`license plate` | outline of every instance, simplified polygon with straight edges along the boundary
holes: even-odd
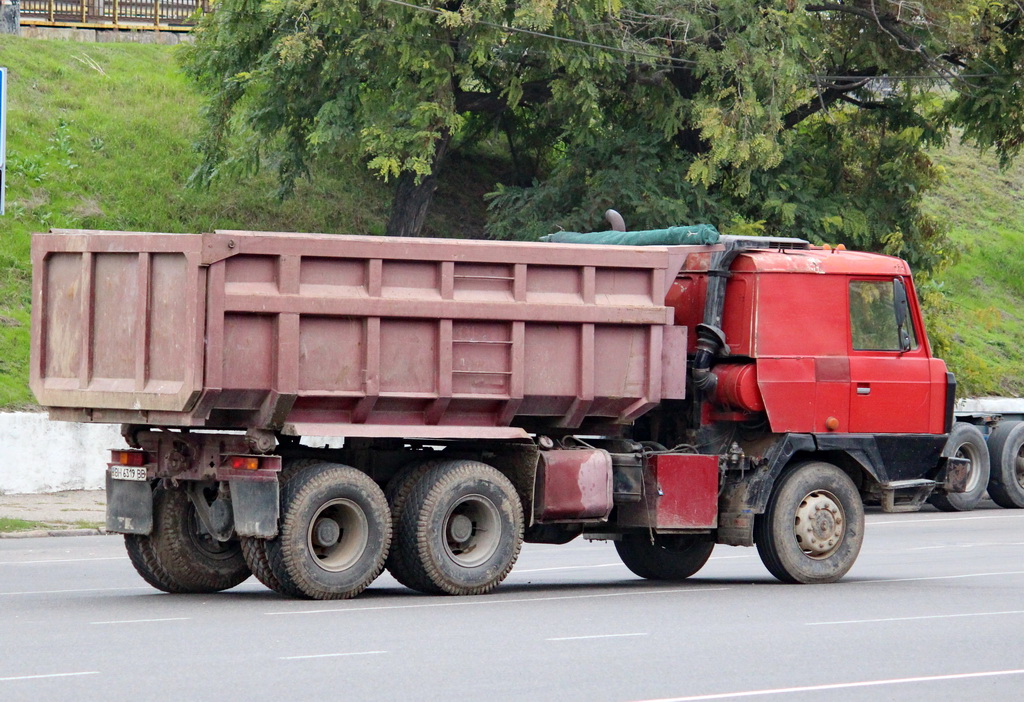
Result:
[[[114,465],[109,468],[111,478],[118,480],[137,481],[147,481],[147,472],[145,467],[126,466],[120,465]]]

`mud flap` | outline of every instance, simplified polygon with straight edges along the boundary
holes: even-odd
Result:
[[[940,473],[940,478],[943,488],[946,493],[962,493],[966,491],[971,471],[971,461],[967,458],[948,457],[944,459],[946,464]]]
[[[106,530],[110,532],[145,535],[151,534],[153,529],[153,492],[151,484],[147,481],[138,481],[113,479],[108,471],[106,478]]]
[[[230,485],[235,531],[238,536],[247,537],[273,538],[278,535],[279,502],[279,483],[275,480],[265,481],[231,480]]]

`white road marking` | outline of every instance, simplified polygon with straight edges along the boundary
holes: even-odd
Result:
[[[0,566],[13,565],[33,565],[63,563],[103,561],[124,560],[128,557],[127,556],[107,557],[83,558],[57,559],[36,560],[24,561],[0,561]]]
[[[986,520],[1013,519],[1019,519],[1024,518],[1024,513],[1017,512],[1009,514],[997,514],[981,516],[965,516],[961,517],[953,516],[948,516],[928,518],[904,519],[884,521],[876,521],[869,519],[867,521],[868,526],[892,525],[915,526],[919,526],[923,525],[930,526],[947,524],[951,522]]]
[[[278,660],[303,660],[327,658],[348,657],[353,656],[376,655],[389,653],[386,651],[366,651],[364,652],[359,652],[337,653],[293,656],[282,657]]]
[[[626,567],[620,562],[616,563],[600,564],[595,565],[567,566],[526,569],[514,569],[510,575],[552,571],[575,570],[615,567]]]
[[[880,618],[874,619],[851,620],[820,622],[808,622],[804,625],[811,626],[838,625],[869,623],[877,623],[911,621],[935,619],[942,619],[972,617],[995,616],[1020,615],[1024,614],[1024,610],[1017,610],[1013,611],[965,613],[913,616],[909,617]]]
[[[59,673],[51,674],[29,675],[22,676],[0,677],[0,682],[43,679],[54,678],[59,678],[79,676],[97,675],[101,673],[97,671],[91,671],[87,672]]]
[[[122,592],[128,590],[154,590],[149,586],[130,586],[119,588],[99,588],[77,589],[52,590],[36,591],[8,592],[0,592],[0,596],[16,596],[31,595],[54,594],[77,593],[100,592]]]
[[[910,551],[940,550],[954,548],[982,548],[1009,546],[1024,546],[1024,542],[990,542],[986,543],[973,543],[967,544],[963,543],[932,546],[913,547],[905,550]]]
[[[180,618],[160,618],[148,619],[124,620],[90,622],[94,625],[113,625],[124,624],[147,623],[151,623],[175,621],[186,621],[192,619],[190,618],[178,617]]]
[[[908,578],[882,579],[866,581],[862,582],[869,583],[878,583],[907,582],[969,578],[1014,575],[1019,575],[1024,574],[1024,570],[1019,571],[994,572],[984,573],[975,573],[956,575],[932,576],[927,576]]]
[[[1024,669],[944,675],[924,676],[906,678],[876,680],[846,683],[839,683],[809,686],[744,691],[646,700],[642,702],[694,702],[698,701],[787,694],[891,685],[1004,676],[1024,674]]]
[[[378,606],[305,610],[266,612],[266,616],[297,615],[311,615],[331,613],[343,613],[390,610],[497,605],[514,603],[575,600],[636,596],[686,593],[690,594],[721,591],[731,589],[728,587],[710,587],[706,588],[694,588],[663,590],[639,592],[605,593],[593,595],[582,595],[484,600],[478,599],[402,605]]]
[[[571,641],[597,639],[617,638],[626,637],[636,637],[647,636],[650,634],[644,633],[622,633],[620,634],[612,634],[594,635],[567,637],[548,638],[546,641],[552,642]]]

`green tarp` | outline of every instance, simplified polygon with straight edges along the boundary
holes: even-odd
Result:
[[[719,233],[713,225],[705,224],[687,226],[677,226],[664,229],[629,231],[625,232],[610,231],[586,233],[570,232],[558,232],[541,238],[540,240],[555,243],[567,243],[646,246],[687,245],[705,245],[717,243],[719,239]]]

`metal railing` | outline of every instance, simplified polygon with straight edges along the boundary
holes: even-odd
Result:
[[[20,0],[21,24],[26,25],[91,28],[98,29],[130,29],[168,31],[187,31],[193,26],[197,17],[197,12],[207,12],[212,4],[212,0]]]

